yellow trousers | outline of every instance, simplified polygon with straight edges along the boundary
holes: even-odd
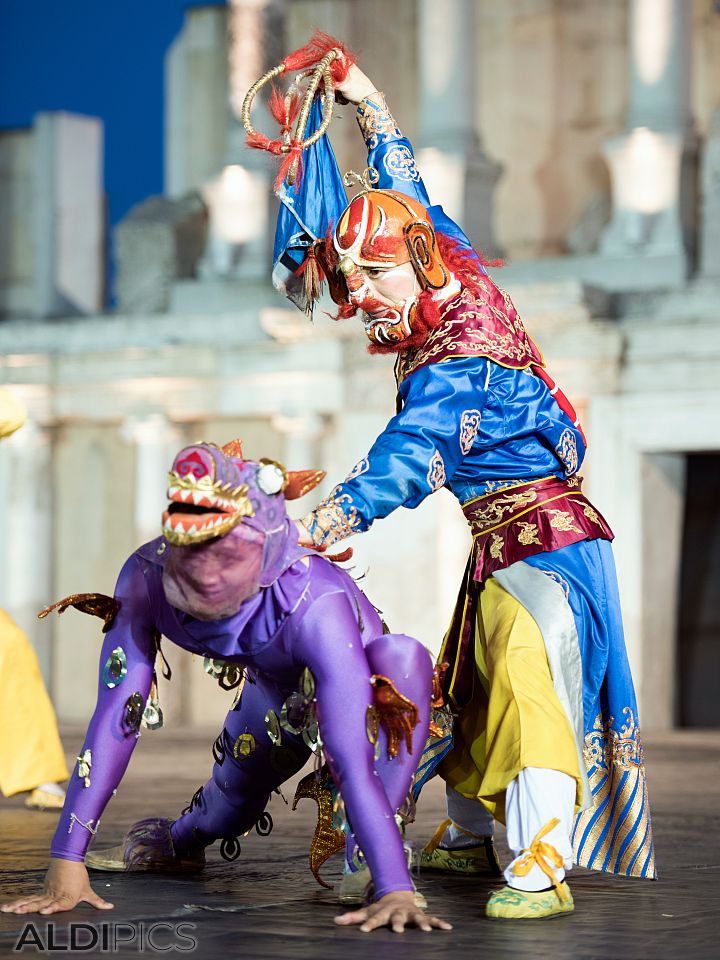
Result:
[[[532,767],[558,770],[576,779],[578,806],[582,791],[577,750],[570,722],[554,690],[542,633],[529,612],[492,577],[476,589],[481,590],[477,621],[474,626],[476,674],[472,698],[455,722],[453,749],[440,765],[440,773],[449,785],[464,796],[480,800],[497,819],[504,822],[506,788],[523,768]]]
[[[55,714],[43,682],[35,652],[25,634],[4,611],[0,609],[0,737],[0,792],[7,796],[33,789],[42,783],[61,782],[69,777],[58,732]]]

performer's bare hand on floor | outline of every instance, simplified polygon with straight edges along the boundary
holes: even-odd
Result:
[[[106,901],[94,892],[90,885],[87,869],[83,863],[55,858],[51,858],[45,880],[43,894],[23,897],[0,906],[1,912],[21,914],[30,913],[51,914],[71,910],[79,903],[86,902],[97,909],[106,910],[113,909],[113,904]]]
[[[382,897],[374,903],[359,910],[343,914],[334,918],[337,925],[360,925],[361,932],[369,932],[383,926],[390,926],[395,933],[403,933],[406,926],[416,926],[428,933],[434,928],[445,930],[453,929],[449,923],[427,914],[416,906],[413,891],[394,891]]]

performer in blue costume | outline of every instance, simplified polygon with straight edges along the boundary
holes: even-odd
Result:
[[[580,490],[585,441],[574,410],[547,372],[541,354],[524,329],[508,296],[490,280],[482,260],[458,226],[429,201],[408,140],[402,136],[382,95],[355,65],[335,90],[356,107],[359,126],[368,146],[369,184],[348,206],[327,136],[309,150],[305,168],[313,172],[295,191],[282,185],[274,281],[290,297],[304,306],[300,275],[311,265],[324,275],[342,318],[359,315],[374,352],[395,352],[399,410],[367,454],[300,525],[309,542],[326,546],[365,530],[400,506],[413,508],[444,485],[456,496],[474,534],[472,551],[437,668],[445,704],[437,720],[455,719],[452,740],[436,727],[415,782],[420,786],[437,769],[447,782],[448,816],[422,854],[422,865],[473,873],[492,865],[493,817],[505,823],[513,859],[504,870],[507,886],[491,895],[485,911],[490,918],[535,919],[573,910],[566,874],[573,864],[634,876],[655,878],[654,852],[636,702],[625,648],[609,526]]]

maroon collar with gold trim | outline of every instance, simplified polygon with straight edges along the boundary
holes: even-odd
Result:
[[[510,369],[523,369],[533,366],[544,367],[544,361],[541,353],[526,331],[508,295],[486,276],[480,281],[484,296],[479,298],[466,288],[440,307],[441,322],[430,334],[423,345],[399,354],[396,366],[397,385],[416,370],[427,365],[456,357],[484,357]]]

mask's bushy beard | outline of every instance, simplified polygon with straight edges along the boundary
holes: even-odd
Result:
[[[483,298],[483,278],[486,266],[497,267],[504,265],[502,260],[489,260],[481,254],[462,245],[455,239],[438,232],[436,236],[439,252],[446,266],[463,287],[467,289],[479,299]],[[396,353],[422,346],[432,331],[438,327],[442,319],[439,304],[435,296],[437,292],[428,288],[421,293],[411,319],[412,332],[409,337],[395,344],[379,345],[373,342],[368,346],[368,352],[372,354]],[[357,306],[348,303],[340,305],[336,314],[332,318],[336,320],[344,320],[356,317],[360,311]]]

